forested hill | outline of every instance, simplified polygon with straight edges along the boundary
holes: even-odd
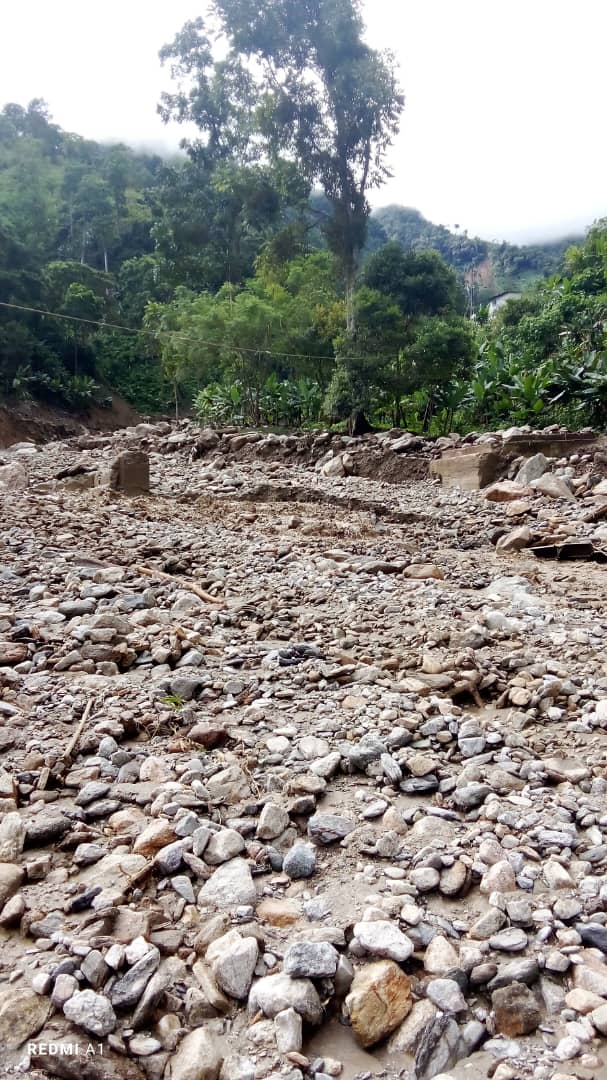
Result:
[[[474,287],[474,295],[477,303],[483,303],[489,296],[508,291],[521,292],[536,280],[553,275],[561,268],[563,256],[568,247],[581,241],[581,236],[569,236],[547,243],[519,246],[504,242],[500,243],[469,236],[465,230],[451,230],[442,225],[436,225],[429,221],[416,209],[397,205],[390,205],[373,211],[367,246],[375,250],[390,241],[396,241],[406,248],[437,250],[447,262]]]
[[[103,145],[64,131],[52,121],[44,102],[36,99],[26,108],[12,103],[0,110],[0,302],[58,313],[63,320],[0,305],[0,395],[40,399],[78,410],[86,407],[105,385],[116,388],[145,413],[169,408],[176,391],[181,356],[158,348],[158,326],[186,323],[184,292],[218,300],[203,318],[211,339],[228,340],[222,305],[226,299],[230,333],[237,334],[242,353],[232,350],[228,361],[215,350],[204,371],[199,357],[191,357],[190,370],[197,365],[197,386],[206,385],[248,352],[256,334],[275,350],[303,355],[297,371],[275,362],[264,376],[314,379],[314,394],[324,393],[332,368],[320,370],[313,357],[333,357],[343,315],[343,287],[325,243],[322,196],[316,196],[293,161],[278,158],[268,165],[219,151],[211,161],[208,152],[164,160],[157,155],[135,152],[125,145]],[[369,224],[365,259],[393,239],[409,250],[434,248],[467,284],[477,305],[489,295],[556,272],[566,242],[519,248],[472,238],[426,221],[418,211],[392,205],[373,212]],[[369,324],[365,349],[377,348],[373,319],[384,329],[395,311],[376,313],[364,287],[357,300],[361,325]],[[445,278],[447,303],[426,313],[462,312],[463,307]],[[426,259],[424,273],[441,276],[440,266]],[[133,334],[107,329],[111,322],[130,328]],[[400,348],[411,328],[395,336]],[[412,281],[419,270],[411,264],[407,272]],[[191,401],[190,386],[185,388],[183,402]]]

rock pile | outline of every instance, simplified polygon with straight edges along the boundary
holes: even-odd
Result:
[[[317,1080],[360,1073],[416,1077],[463,1076],[469,1064],[499,1079],[601,1074],[607,1021],[607,677],[601,564],[537,560],[528,547],[573,538],[601,543],[603,497],[599,453],[511,463],[512,474],[481,493],[442,488],[427,479],[400,486],[355,474],[356,445],[341,446],[339,455],[234,455],[267,440],[240,434],[197,433],[198,452],[191,427],[166,424],[3,452],[5,467],[24,479],[3,501],[0,576],[0,1055],[5,1074],[118,1080]],[[151,480],[127,495],[111,462],[125,453]]]

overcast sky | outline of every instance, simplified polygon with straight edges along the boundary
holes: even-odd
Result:
[[[370,42],[395,50],[407,99],[400,135],[391,155],[394,178],[372,199],[376,205],[394,202],[416,207],[436,223],[464,228],[487,239],[523,240],[555,236],[583,228],[607,212],[607,142],[604,137],[606,90],[604,49],[607,32],[607,4],[602,0],[434,0],[364,0]],[[204,3],[193,0],[105,0],[100,4],[80,0],[4,0],[0,41],[0,102],[26,103],[33,97],[45,97],[56,121],[64,128],[98,140],[117,139],[136,145],[173,148],[183,133],[178,126],[164,128],[155,111],[160,92],[169,85],[168,71],[161,68],[156,54],[186,20],[203,12]]]

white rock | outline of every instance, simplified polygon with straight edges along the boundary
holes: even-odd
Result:
[[[164,1074],[172,1080],[217,1080],[223,1061],[223,1055],[221,1049],[210,1033],[203,1027],[198,1027],[185,1036],[176,1052],[169,1061],[170,1071]]]
[[[459,963],[458,953],[451,943],[443,935],[438,935],[431,940],[426,950],[424,958],[424,968],[429,974],[441,975],[457,967]]]
[[[354,925],[354,938],[360,947],[373,956],[392,959],[398,962],[404,962],[413,954],[414,948],[413,944],[398,928],[395,924],[389,921],[362,921]]]
[[[255,937],[243,937],[235,928],[211,943],[206,954],[206,959],[210,964],[218,986],[229,996],[241,1000],[245,999],[249,991],[258,957],[258,946]]]
[[[277,1047],[280,1053],[300,1052],[302,1047],[302,1019],[299,1013],[293,1007],[282,1011],[277,1014],[274,1021]]]
[[[115,1029],[117,1021],[112,1005],[106,997],[88,989],[72,994],[63,1007],[63,1012],[67,1019],[91,1034],[103,1038]]]

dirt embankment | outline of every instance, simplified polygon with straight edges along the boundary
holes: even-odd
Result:
[[[76,415],[53,407],[30,403],[0,403],[0,448],[5,448],[21,441],[31,441],[39,443],[63,439],[90,431],[112,431],[138,423],[140,418],[135,410],[119,395],[113,394],[111,407],[103,408],[95,406],[85,412]]]

